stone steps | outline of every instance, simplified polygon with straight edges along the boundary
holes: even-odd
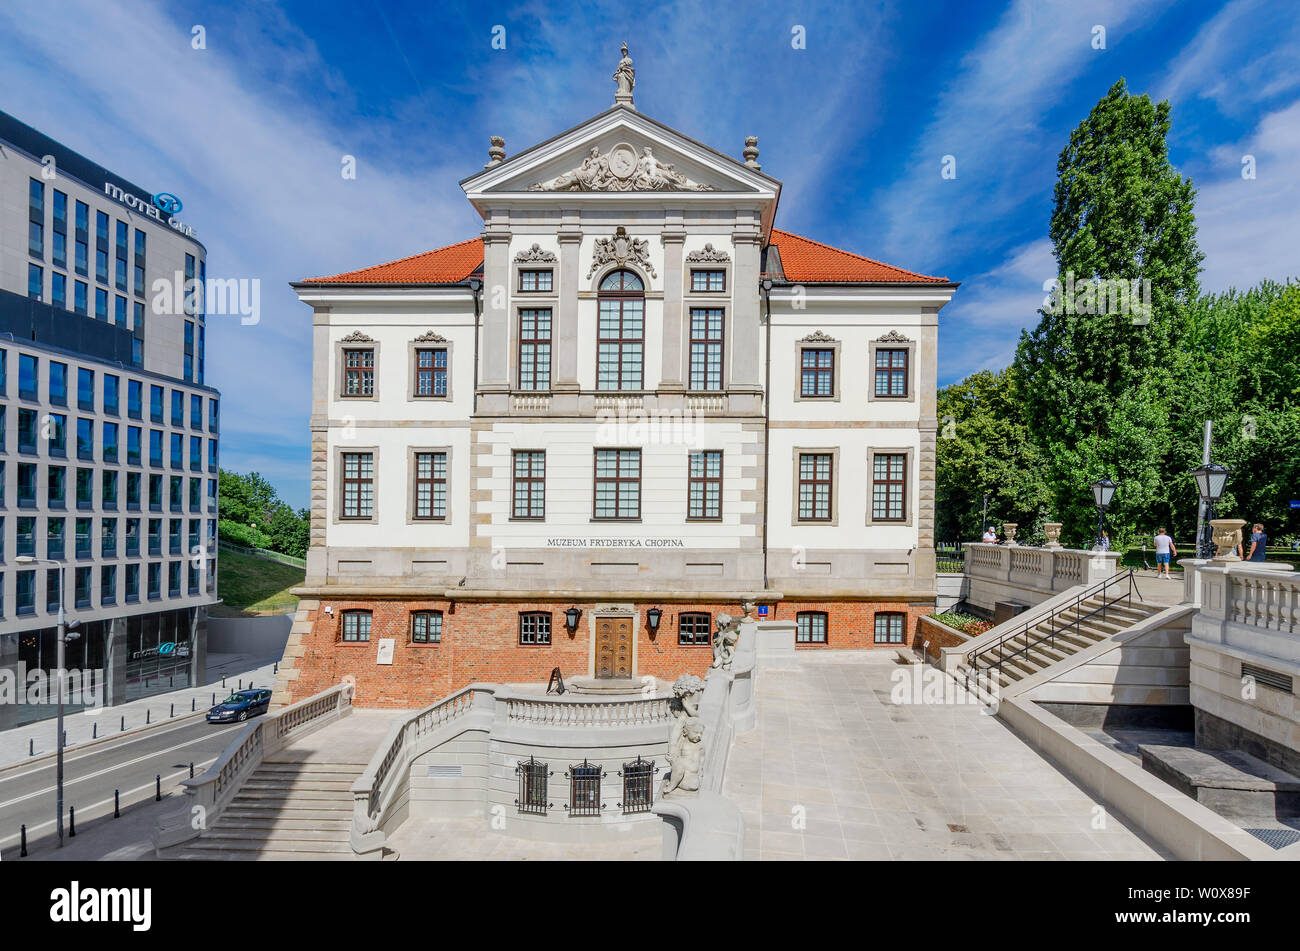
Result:
[[[239,789],[211,829],[178,851],[176,858],[183,860],[349,860],[355,857],[349,842],[354,804],[351,786],[364,770],[364,765],[281,761],[261,763]]]
[[[1162,610],[1163,606],[1140,603],[1105,603],[1105,621],[1097,611],[1103,606],[1099,598],[1090,598],[1055,615],[1055,622],[1040,622],[1003,643],[999,668],[999,652],[995,647],[977,656],[979,671],[986,677],[995,677],[1002,688],[1037,674],[1098,643],[1110,639]],[[959,677],[974,677],[975,670],[964,664],[957,671]]]

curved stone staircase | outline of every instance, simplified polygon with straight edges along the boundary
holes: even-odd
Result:
[[[366,764],[281,761],[264,761],[248,778],[210,830],[180,848],[173,857],[182,860],[352,860],[356,857],[349,842],[353,808],[352,784],[366,768]]]

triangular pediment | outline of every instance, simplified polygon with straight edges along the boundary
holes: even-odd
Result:
[[[781,183],[753,167],[723,154],[631,109],[615,107],[549,140],[492,165],[460,183],[471,200],[506,194],[581,196],[619,193],[624,194],[701,196],[742,194],[761,199],[777,197]]]

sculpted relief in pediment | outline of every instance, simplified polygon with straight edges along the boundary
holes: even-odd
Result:
[[[602,155],[598,147],[592,147],[588,156],[579,167],[547,181],[535,183],[529,186],[529,191],[712,191],[714,187],[690,181],[684,174],[676,171],[671,163],[663,163],[654,157],[650,146],[645,146],[638,157],[632,146],[621,142]]]

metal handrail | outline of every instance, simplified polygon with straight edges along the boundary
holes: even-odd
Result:
[[[1080,623],[1099,614],[1104,623],[1108,608],[1123,601],[1132,604],[1134,594],[1144,603],[1136,583],[1134,569],[1129,568],[1093,585],[1081,592],[1070,603],[1056,607],[1047,617],[1037,617],[1000,636],[997,641],[980,647],[966,656],[966,681],[969,688],[970,673],[980,674],[979,660],[996,648],[998,652],[996,663],[986,663],[983,669],[996,671],[999,683],[1004,665],[1048,640],[1054,650],[1057,635],[1065,636],[1072,631],[1077,633]],[[1020,648],[1008,654],[1003,649],[1008,642],[1045,624],[1051,625],[1049,631],[1032,640],[1028,639]],[[1127,593],[1108,602],[1105,597],[1106,589],[1112,585],[1127,582]],[[1083,602],[1100,594],[1102,599],[1101,606],[1085,613],[1079,610]],[[1075,618],[1059,630],[1056,624],[1058,616],[1070,610],[1075,610]]]

